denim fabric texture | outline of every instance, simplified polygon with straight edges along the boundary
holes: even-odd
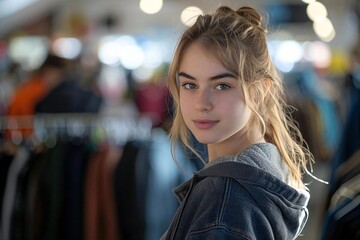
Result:
[[[205,168],[194,174],[193,178],[176,188],[175,193],[180,201],[180,205],[170,226],[161,239],[181,240],[224,239],[230,240],[235,239],[259,239],[263,240],[272,239],[286,240],[295,239],[301,232],[308,218],[307,204],[310,196],[308,192],[293,188],[286,183],[287,172],[281,160],[277,147],[269,143],[259,143],[251,146],[240,155],[236,157],[224,157],[208,164]]]

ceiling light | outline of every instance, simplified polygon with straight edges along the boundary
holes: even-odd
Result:
[[[302,0],[303,2],[309,4],[316,1],[317,0]]]
[[[319,21],[317,21],[313,23],[313,27],[315,32],[318,36],[320,38],[323,40],[328,42],[332,40],[335,36],[335,31],[333,26],[331,22],[328,18],[326,18]]]
[[[182,11],[181,15],[181,19],[182,23],[183,23],[187,26],[192,26],[195,22],[198,16],[203,14],[203,12],[200,8],[193,6],[189,6]]]
[[[163,5],[163,0],[141,0],[139,4],[141,10],[145,13],[150,14],[154,14],[160,11]]]
[[[318,2],[311,2],[307,7],[306,11],[309,18],[313,21],[318,21],[322,19],[327,17],[327,10],[325,6],[322,3]]]

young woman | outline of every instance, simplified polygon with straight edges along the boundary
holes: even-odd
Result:
[[[208,239],[295,239],[301,232],[308,218],[307,206],[309,195],[302,181],[302,174],[307,171],[307,164],[313,157],[307,149],[299,131],[289,115],[289,108],[284,101],[282,81],[269,56],[266,40],[266,30],[261,25],[261,16],[254,8],[242,7],[235,11],[227,7],[219,7],[214,14],[199,16],[195,24],[184,32],[178,44],[169,72],[169,88],[174,100],[175,113],[170,135],[174,144],[180,139],[187,147],[196,153],[196,149],[190,145],[192,135],[200,142],[207,145],[208,155],[204,169],[194,174],[193,178],[174,190],[181,204],[163,239],[195,240]]]

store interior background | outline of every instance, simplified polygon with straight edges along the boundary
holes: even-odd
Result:
[[[10,127],[7,116],[7,107],[16,89],[24,83],[32,71],[41,65],[48,52],[65,58],[75,65],[72,69],[79,80],[79,85],[89,90],[97,89],[102,98],[102,108],[96,112],[95,117],[117,119],[130,116],[136,118],[140,116],[150,119],[150,136],[152,130],[168,128],[168,119],[162,115],[167,106],[158,101],[167,101],[163,88],[166,76],[166,66],[170,61],[179,36],[186,26],[181,20],[182,11],[189,6],[196,6],[205,13],[213,11],[218,5],[227,5],[235,8],[246,5],[255,7],[268,14],[269,48],[275,63],[290,85],[296,80],[308,77],[306,87],[310,95],[316,92],[332,110],[329,115],[312,116],[303,105],[310,99],[296,99],[297,90],[290,86],[287,93],[290,101],[300,109],[294,113],[315,156],[315,161],[313,175],[325,181],[331,181],[332,162],[342,141],[349,110],[349,89],[347,79],[348,74],[353,72],[357,63],[353,56],[354,49],[360,46],[359,40],[360,28],[359,20],[360,4],[355,0],[334,0],[320,1],[326,9],[329,29],[322,25],[314,30],[315,20],[308,17],[306,10],[311,3],[298,0],[225,0],[221,1],[209,0],[163,0],[161,9],[155,13],[148,14],[140,9],[139,0],[14,0],[0,0],[0,117],[1,145],[0,152],[4,151],[5,133]],[[310,218],[300,239],[312,240],[325,239],[323,235],[323,221],[325,214],[325,206],[328,199],[328,185],[307,176],[311,197],[309,205]],[[15,239],[16,234],[12,236],[13,222],[5,224],[4,200],[1,207],[2,211],[1,231],[3,236],[6,228],[8,233],[5,239]],[[107,129],[113,144],[121,145],[118,135],[123,135],[124,126],[119,129]],[[82,232],[71,236],[80,236],[85,239],[92,239],[82,228],[73,231]],[[5,198],[7,180],[4,174],[2,185],[3,198]],[[16,145],[21,145],[24,139],[9,138]],[[149,218],[142,221],[144,229],[150,229]],[[175,166],[170,156],[158,155]],[[65,112],[59,112],[54,118],[66,117]],[[149,233],[143,233],[143,239],[153,239]],[[14,62],[18,67],[15,72],[9,69]],[[155,7],[155,0],[149,1],[151,6]],[[119,219],[118,226],[126,228]],[[332,117],[331,122],[321,117]],[[163,230],[164,224],[155,226]],[[30,228],[23,223],[23,229]],[[195,162],[195,168],[201,166]],[[122,239],[140,239],[130,237]],[[51,144],[45,147],[54,148]],[[74,239],[70,237],[61,239]]]

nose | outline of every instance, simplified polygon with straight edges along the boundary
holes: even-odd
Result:
[[[199,111],[210,111],[213,107],[211,90],[209,89],[198,89],[198,91],[196,95],[195,104],[195,109]]]

